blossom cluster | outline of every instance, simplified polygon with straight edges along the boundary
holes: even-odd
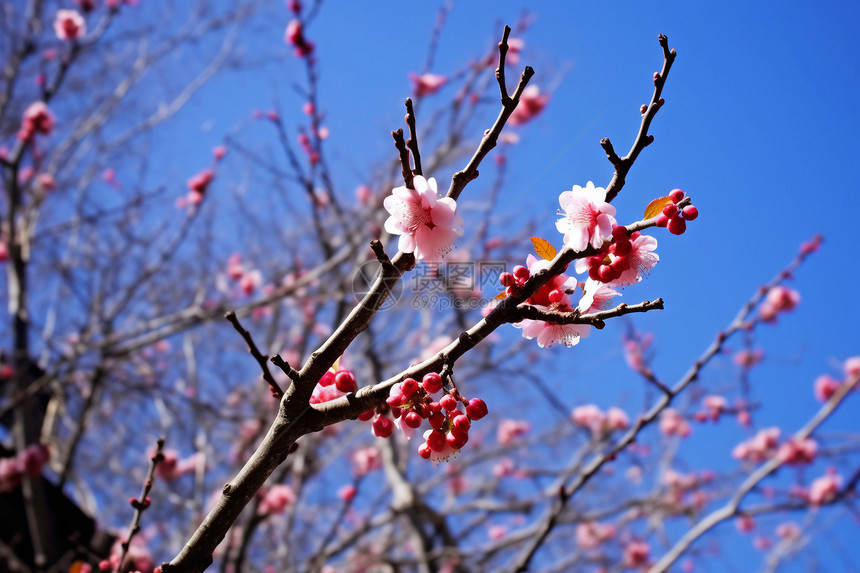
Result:
[[[18,139],[25,141],[31,141],[36,134],[50,135],[55,125],[55,118],[44,102],[38,101],[30,104],[24,112],[21,126],[17,134]]]
[[[31,444],[19,452],[16,456],[0,458],[0,492],[10,492],[19,486],[24,475],[35,477],[41,475],[43,465],[49,460],[49,451],[45,446],[38,444]]]
[[[472,421],[480,420],[489,412],[484,401],[478,398],[467,400],[454,388],[443,393],[438,400],[434,400],[432,395],[443,391],[443,378],[437,373],[433,372],[425,375],[420,383],[411,377],[392,386],[386,401],[386,406],[365,412],[358,418],[364,420],[373,419],[371,432],[378,437],[390,437],[397,426],[408,440],[426,419],[430,427],[423,435],[424,440],[418,448],[419,456],[435,461],[448,459],[457,453],[468,441]],[[393,418],[388,418],[389,411]]]
[[[594,436],[598,438],[617,430],[625,430],[629,428],[630,424],[628,415],[622,410],[616,407],[611,407],[607,412],[603,412],[600,408],[592,404],[580,406],[575,408],[571,415],[572,422],[577,426],[589,429]]]
[[[577,253],[589,248],[599,251],[595,255],[578,258],[573,266],[576,273],[589,275],[586,283],[580,283],[563,273],[552,278],[525,302],[546,311],[568,313],[576,311],[583,314],[605,310],[613,297],[621,295],[614,289],[639,283],[660,260],[656,252],[657,240],[638,231],[630,232],[615,220],[616,209],[607,201],[607,191],[589,181],[585,187],[574,185],[572,189],[561,193],[559,199],[561,217],[556,222],[557,230],[563,234],[564,245]],[[526,319],[515,324],[526,339],[536,339],[540,348],[559,343],[566,346],[573,346],[590,333],[590,326],[583,324],[562,324],[558,321]],[[671,223],[679,218],[684,226],[698,216],[698,211],[690,203],[683,191],[675,189],[667,197],[657,200],[663,209],[653,221],[659,226],[673,225],[670,231],[675,232],[681,223]],[[556,251],[552,249],[543,261],[529,256],[528,267],[516,266],[512,273],[503,273],[499,278],[507,296],[516,296],[531,277],[549,268]],[[575,308],[569,297],[578,287],[582,287],[582,296]]]

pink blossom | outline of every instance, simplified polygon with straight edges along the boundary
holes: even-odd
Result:
[[[772,540],[765,536],[756,536],[753,541],[753,547],[758,550],[762,551],[766,551],[772,548]]]
[[[213,148],[213,154],[214,158],[218,161],[222,160],[226,155],[227,150],[225,146],[220,145]]]
[[[603,424],[605,419],[605,415],[600,408],[593,404],[580,406],[575,408],[572,413],[571,418],[575,425],[591,429],[593,432],[598,433]]]
[[[516,467],[514,462],[510,457],[505,457],[500,460],[496,464],[493,468],[493,475],[500,478],[513,475],[515,471]]]
[[[748,368],[759,363],[763,358],[765,352],[761,349],[757,349],[755,350],[743,350],[736,353],[733,359],[735,364],[744,368]]]
[[[214,173],[210,170],[206,169],[195,175],[187,181],[187,185],[190,190],[201,195],[205,194],[208,187],[214,177]]]
[[[44,102],[38,101],[30,104],[25,111],[23,115],[22,124],[17,134],[18,139],[25,141],[31,140],[35,134],[50,135],[55,125],[55,119]]]
[[[622,269],[621,276],[607,284],[611,286],[626,286],[640,282],[659,261],[659,255],[654,252],[657,247],[657,240],[653,237],[640,234],[631,240],[631,250],[628,255],[621,257],[611,253],[609,258],[614,261],[618,259],[623,260],[619,265]]]
[[[346,502],[351,502],[355,497],[357,493],[356,487],[350,484],[348,484],[341,487],[338,491],[338,497],[339,497]]]
[[[242,266],[241,255],[240,253],[234,253],[229,257],[227,265],[227,273],[230,278],[234,280],[240,279],[244,275],[244,270]]]
[[[735,521],[735,525],[738,531],[742,533],[748,533],[754,530],[756,526],[755,521],[751,516],[740,516]]]
[[[591,328],[587,325],[577,324],[554,324],[549,322],[527,319],[514,324],[515,327],[521,329],[523,337],[530,340],[535,338],[539,347],[544,348],[549,347],[556,343],[569,347],[575,346],[583,338],[588,336]]]
[[[630,424],[628,415],[622,410],[616,407],[611,407],[607,412],[606,424],[610,430],[625,430],[629,428]]]
[[[671,489],[684,491],[694,489],[697,485],[699,480],[695,474],[682,474],[672,469],[668,469],[664,471],[662,478],[664,484]]]
[[[13,457],[0,458],[0,492],[8,492],[14,490],[21,482],[24,475],[35,477],[41,475],[43,466],[50,458],[49,450],[44,445],[32,443]]]
[[[728,407],[728,403],[725,397],[717,395],[708,395],[703,400],[703,405],[707,411],[706,415],[712,420],[717,422],[722,412],[724,412]]]
[[[449,475],[447,482],[448,487],[452,494],[456,496],[462,495],[467,489],[469,482],[459,469],[454,466],[447,466],[446,471]],[[503,536],[504,532],[500,535]]]
[[[530,431],[531,427],[530,423],[524,420],[520,420],[504,419],[499,423],[497,433],[497,439],[500,446],[508,446],[518,438],[524,436]]]
[[[289,22],[285,31],[284,41],[289,44],[293,45],[295,49],[294,52],[297,57],[303,57],[310,56],[314,50],[314,44],[306,39],[304,35],[304,31],[302,23],[299,20],[295,19]]]
[[[117,179],[115,170],[112,168],[106,168],[102,175],[102,179],[112,187],[117,190],[121,189],[121,185]]]
[[[60,40],[73,41],[86,34],[86,23],[80,13],[74,10],[58,10],[53,26],[55,33]]]
[[[385,223],[385,230],[391,234],[400,235],[398,247],[401,252],[414,254],[418,260],[436,261],[442,258],[450,251],[455,237],[463,235],[463,220],[456,212],[456,201],[447,197],[439,198],[435,179],[415,175],[412,189],[404,186],[394,188],[392,195],[385,198],[383,204],[390,215]]]
[[[645,366],[645,351],[648,345],[637,337],[629,338],[626,335],[623,340],[623,347],[626,364],[634,371],[641,371]]]
[[[275,514],[282,514],[288,506],[296,503],[297,497],[293,489],[289,485],[279,484],[273,486],[266,491],[258,507],[258,513],[262,515]]]
[[[792,465],[799,464],[809,464],[813,463],[817,453],[817,442],[810,438],[800,440],[796,440],[792,437],[779,448],[778,455],[780,459],[782,459],[784,463]]]
[[[529,339],[536,338],[539,347],[547,347],[557,343],[570,347],[576,345],[581,338],[587,337],[590,333],[590,326],[582,324],[554,324],[550,322],[526,319],[512,325],[522,330],[523,337]],[[565,312],[573,311],[568,293],[577,287],[577,280],[562,273],[555,276],[536,291],[526,302],[540,308]],[[529,278],[549,268],[552,262],[529,255],[527,261]],[[505,289],[510,291],[510,286]]]
[[[35,174],[35,170],[32,166],[28,166],[22,168],[19,172],[18,177],[20,184],[26,184],[31,180]]]
[[[739,460],[746,460],[755,463],[761,462],[772,457],[777,453],[778,441],[780,434],[780,429],[777,427],[769,427],[761,430],[753,437],[737,445],[732,451],[732,456]]]
[[[367,185],[360,185],[356,188],[355,193],[356,199],[363,205],[369,205],[373,195],[372,189]]]
[[[263,280],[262,275],[259,270],[253,270],[243,274],[239,282],[240,289],[248,296],[252,295],[257,288],[262,284]]]
[[[819,376],[815,381],[814,386],[814,394],[817,399],[822,402],[826,402],[828,400],[836,393],[840,386],[840,382],[827,374]]]
[[[199,457],[196,454],[180,460],[177,450],[167,449],[162,451],[164,458],[156,465],[155,475],[159,478],[169,482],[174,481],[184,475],[192,473],[197,469]]]
[[[776,529],[776,535],[783,539],[796,539],[800,537],[801,533],[800,527],[794,521],[790,521],[779,524]]]
[[[639,567],[647,564],[650,553],[650,548],[649,544],[643,541],[633,540],[624,547],[624,563],[629,567]]]
[[[520,57],[520,53],[524,47],[524,40],[520,38],[509,38],[508,41],[508,53],[507,51],[505,62],[510,65],[515,66],[519,63]],[[495,53],[492,58],[495,59]]]
[[[353,470],[356,476],[363,476],[381,467],[382,461],[379,451],[373,446],[357,449],[352,456]]]
[[[541,95],[538,86],[528,86],[523,92],[520,98],[519,103],[508,119],[508,123],[513,126],[521,125],[526,123],[535,117],[545,108],[549,101],[550,95]]]
[[[122,570],[131,572],[152,571],[155,565],[151,555],[147,547],[143,535],[136,535],[132,540],[125,554],[125,558],[122,564],[123,568]],[[122,539],[118,538],[112,547],[109,558],[103,561],[99,565],[99,569],[103,571],[120,571],[120,563],[124,550],[122,546]]]
[[[691,428],[688,421],[675,409],[668,408],[661,413],[659,425],[661,432],[666,435],[676,435],[685,438],[689,436],[691,432]]]
[[[842,483],[842,477],[830,468],[825,475],[813,481],[809,489],[809,501],[813,504],[818,505],[832,501],[838,493]]]
[[[420,75],[411,72],[408,77],[413,84],[413,91],[417,97],[423,97],[435,93],[446,83],[447,79],[445,76],[428,73]]]
[[[844,367],[845,376],[849,378],[860,375],[860,356],[849,358],[844,362],[843,369]]]
[[[607,239],[611,238],[611,232],[615,222],[614,216],[616,212],[615,207],[606,202],[606,189],[595,186],[590,180],[584,188],[578,185],[574,185],[571,191],[561,192],[559,199],[563,217],[556,222],[557,230],[564,234],[564,244],[575,251],[583,251],[589,244],[595,248],[600,248]]]
[[[506,535],[507,531],[507,527],[502,525],[493,525],[488,530],[488,534],[489,538],[493,540],[497,540],[501,539]]]
[[[49,173],[42,173],[38,175],[37,180],[40,187],[45,191],[51,191],[56,189],[56,182],[53,176]]]
[[[285,33],[284,41],[292,45],[296,45],[299,41],[303,34],[303,28],[301,23],[298,19],[293,19],[288,24]]]
[[[799,303],[800,299],[800,295],[798,291],[782,286],[775,286],[769,290],[761,307],[760,312],[761,318],[766,321],[774,321],[777,315],[781,312],[787,312],[795,309]]]
[[[575,536],[577,544],[580,548],[585,550],[594,548],[606,541],[613,538],[616,534],[616,530],[614,526],[610,524],[604,525],[593,521],[578,524],[575,531]]]
[[[608,285],[588,278],[583,286],[583,295],[579,302],[577,307],[582,314],[586,314],[608,309],[613,298],[622,295]]]

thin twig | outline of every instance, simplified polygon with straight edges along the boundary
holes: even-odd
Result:
[[[519,556],[513,569],[518,572],[527,570],[529,563],[554,527],[568,500],[573,498],[607,462],[615,459],[617,455],[635,441],[642,429],[655,421],[658,417],[670,404],[673,398],[698,378],[702,369],[712,358],[720,353],[729,337],[739,331],[746,331],[758,322],[747,320],[753,310],[769,290],[782,282],[795,271],[815,249],[802,249],[795,259],[784,269],[777,274],[767,286],[761,288],[747,301],[727,328],[717,334],[716,338],[675,386],[668,390],[661,388],[664,394],[652,407],[648,412],[638,418],[636,422],[614,446],[600,456],[596,456],[583,468],[575,481],[566,490],[566,496],[562,497],[557,505],[549,511],[531,544]]]
[[[577,309],[569,312],[546,309],[530,305],[523,305],[518,308],[521,318],[543,321],[561,325],[572,324],[585,324],[593,326],[598,329],[602,329],[605,325],[605,319],[617,317],[633,313],[639,313],[657,309],[664,309],[662,297],[652,301],[646,301],[633,305],[622,303],[614,308],[581,315]],[[517,318],[513,322],[520,322]]]
[[[783,457],[776,455],[747,477],[734,493],[727,503],[704,518],[694,526],[650,569],[648,573],[660,573],[666,571],[693,542],[719,523],[738,514],[739,506],[744,497],[765,478],[783,465],[786,461]],[[806,439],[832,414],[842,401],[860,382],[860,375],[856,375],[842,384],[836,392],[805,425],[793,435],[792,440],[801,441]]]
[[[124,562],[129,552],[130,546],[134,537],[141,530],[140,523],[142,514],[150,505],[150,501],[149,494],[153,485],[154,473],[158,464],[164,460],[163,449],[165,442],[165,438],[161,437],[157,440],[157,447],[152,457],[147,477],[142,488],[139,498],[132,498],[130,502],[135,511],[126,539],[121,544],[122,551],[116,572],[123,571]]]
[[[496,70],[495,74],[499,85],[502,106],[509,106],[510,100],[507,90],[505,78],[505,66],[506,56],[509,48],[508,39],[511,32],[511,28],[507,24],[504,28],[503,37],[498,45],[499,49],[499,65]]]
[[[602,139],[601,144],[615,170],[612,178],[606,189],[606,201],[611,202],[624,186],[626,176],[641,151],[653,142],[653,137],[647,133],[651,123],[664,102],[661,96],[667,78],[672,65],[677,55],[674,49],[668,50],[668,38],[661,33],[658,37],[658,42],[662,49],[664,60],[662,70],[654,75],[654,91],[650,102],[643,114],[639,130],[631,148],[627,155],[622,158],[618,156],[608,138]]]
[[[413,175],[423,175],[421,164],[421,160],[418,145],[418,138],[413,103],[411,98],[406,98],[405,103],[407,112],[405,118],[409,130],[410,136],[406,143],[407,146],[411,152],[414,166],[413,171]]]
[[[406,188],[413,188],[413,174],[410,165],[409,154],[402,129],[398,129],[391,132],[393,138],[395,142],[395,146],[399,153],[399,157],[401,166],[401,172]]]
[[[225,315],[225,317],[241,335],[248,346],[250,352],[261,368],[264,381],[266,381],[270,387],[271,391],[275,393],[279,399],[283,397],[284,393],[280,386],[274,378],[269,369],[268,364],[268,356],[261,354],[249,332],[242,326],[234,311],[228,311]]]

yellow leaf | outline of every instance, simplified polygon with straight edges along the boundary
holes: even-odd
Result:
[[[531,240],[538,256],[546,260],[553,260],[557,254],[557,252],[554,246],[546,240],[539,237],[531,237]]]
[[[494,297],[494,300],[502,300],[506,298],[507,297],[506,292],[503,291]]]
[[[657,216],[661,213],[663,208],[668,204],[673,203],[672,199],[668,196],[655,199],[648,204],[644,214],[643,219],[649,219]]]

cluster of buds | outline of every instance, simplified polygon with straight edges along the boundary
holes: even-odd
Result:
[[[350,371],[345,369],[331,370],[330,368],[319,381],[309,401],[311,404],[322,403],[341,397],[347,394],[356,392],[358,388],[354,374]]]
[[[612,230],[613,241],[603,253],[587,259],[589,277],[596,281],[604,283],[611,283],[618,280],[631,267],[630,256],[633,251],[633,242],[641,236],[638,231],[628,235],[627,229],[621,225],[615,225]]]
[[[201,204],[207,189],[214,177],[214,172],[209,169],[205,169],[192,177],[187,181],[187,185],[189,192],[186,197],[188,204],[195,205]]]
[[[55,119],[52,113],[48,110],[47,106],[44,102],[38,101],[29,105],[23,114],[22,123],[17,135],[18,139],[22,141],[31,141],[36,134],[50,135],[55,125]]]
[[[657,226],[662,227],[666,227],[672,234],[679,235],[683,234],[686,230],[686,225],[687,221],[694,221],[698,216],[698,209],[692,204],[679,208],[678,203],[684,199],[685,193],[680,189],[675,189],[668,194],[672,202],[664,206],[662,212],[658,217]]]
[[[310,56],[314,50],[314,44],[306,39],[304,35],[303,24],[297,18],[288,23],[285,33],[285,42],[293,46],[295,55],[300,58]]]
[[[298,142],[301,148],[304,150],[308,157],[309,162],[313,165],[317,164],[320,160],[320,153],[314,149],[309,137],[306,133],[303,132],[298,135]]]
[[[48,449],[42,444],[31,444],[12,457],[0,458],[0,493],[12,491],[20,485],[24,475],[35,477],[41,475],[43,466],[48,462],[50,456]]]
[[[431,428],[423,434],[424,442],[417,448],[421,458],[435,460],[446,459],[460,450],[468,441],[472,421],[476,421],[486,416],[488,412],[485,402],[478,398],[467,400],[461,396],[455,387],[444,394],[435,402],[432,395],[442,392],[444,383],[440,374],[434,372],[426,374],[420,383],[416,379],[408,378],[392,387],[386,402],[395,420],[393,421],[380,411],[367,411],[358,418],[366,420],[376,416],[372,424],[372,432],[379,437],[390,437],[396,423],[408,438],[427,420]]]
[[[499,280],[502,286],[505,287],[505,292],[507,296],[516,296],[520,294],[521,290],[530,276],[530,272],[528,268],[522,265],[518,265],[513,268],[513,273],[504,272],[499,275]]]
[[[227,276],[231,279],[238,282],[238,286],[246,296],[251,296],[262,283],[263,279],[262,273],[257,269],[249,269],[247,265],[243,264],[241,254],[235,253],[229,257],[227,265]]]

